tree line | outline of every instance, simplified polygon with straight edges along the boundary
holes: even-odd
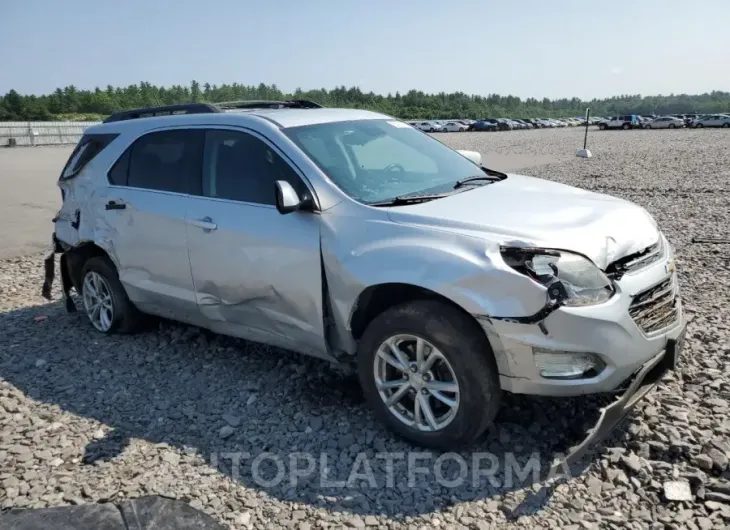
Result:
[[[587,106],[593,115],[636,114],[709,113],[730,112],[730,92],[715,91],[697,95],[678,94],[651,96],[625,95],[587,101],[576,98],[548,99],[522,98],[495,94],[483,96],[466,94],[462,92],[430,94],[415,90],[404,93],[381,95],[343,86],[332,89],[296,90],[292,93],[284,93],[274,84],[245,85],[236,83],[217,85],[192,81],[189,86],[175,85],[169,87],[157,86],[144,82],[123,87],[108,86],[104,89],[82,90],[70,85],[45,95],[22,95],[13,89],[0,98],[0,121],[35,121],[65,119],[98,119],[124,109],[196,102],[217,102],[237,100],[258,100],[307,99],[329,107],[344,107],[369,109],[405,119],[433,119],[507,117],[570,117],[583,115]]]

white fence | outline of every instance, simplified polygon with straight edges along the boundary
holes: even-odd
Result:
[[[0,122],[0,147],[12,145],[25,146],[58,145],[72,145],[78,142],[87,127],[97,124],[101,122]]]

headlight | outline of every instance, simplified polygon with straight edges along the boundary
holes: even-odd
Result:
[[[500,250],[505,263],[517,271],[529,277],[547,288],[549,297],[562,305],[571,306],[583,306],[599,304],[609,300],[614,293],[613,285],[607,276],[587,258],[570,252],[541,249],[504,247]]]

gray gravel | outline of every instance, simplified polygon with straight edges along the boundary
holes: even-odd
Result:
[[[376,455],[410,452],[415,449],[382,429],[365,405],[355,379],[320,361],[166,322],[156,323],[152,330],[132,336],[101,337],[80,315],[67,315],[59,302],[48,303],[39,297],[42,255],[29,255],[0,262],[0,508],[37,507],[117,500],[156,493],[185,500],[234,528],[532,528],[730,528],[730,245],[692,244],[692,236],[730,237],[730,130],[591,132],[589,146],[595,157],[586,161],[572,156],[583,140],[578,129],[442,135],[438,138],[455,147],[480,150],[486,159],[519,155],[530,161],[523,172],[631,199],[650,210],[677,249],[680,279],[690,326],[680,369],[661,383],[584,465],[571,471],[573,475],[547,484],[524,479],[509,486],[509,468],[501,465],[495,475],[452,487],[434,478],[436,454],[421,461],[431,474],[415,475],[409,486],[407,456],[389,466]],[[521,466],[529,466],[534,452],[542,465],[576,440],[581,430],[593,421],[604,398],[550,400],[509,396],[497,424],[478,447],[460,454],[472,471],[473,453],[490,453],[502,462],[509,451]],[[292,452],[313,454],[316,472],[292,482],[289,476],[276,484],[272,458],[280,458],[288,471]],[[459,476],[456,455],[440,469],[447,480]],[[237,467],[227,453],[250,453]],[[271,453],[262,466],[251,462],[264,453]],[[306,457],[299,456],[299,469],[305,469]],[[535,160],[555,161],[535,167]],[[330,469],[324,484],[320,471]]]

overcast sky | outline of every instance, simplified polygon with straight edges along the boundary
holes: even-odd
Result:
[[[71,84],[84,89],[149,81],[158,85],[187,84],[194,78],[202,83],[276,84],[283,90],[356,86],[379,93],[418,89],[426,92],[455,91],[484,95],[491,93],[541,98],[578,97],[585,99],[623,94],[700,93],[715,90],[730,91],[730,38],[726,27],[730,18],[730,0],[575,0],[310,0],[306,2],[289,0],[213,0],[135,0],[113,1],[85,0],[4,0],[0,12],[0,94],[14,88],[20,92],[40,94]]]

